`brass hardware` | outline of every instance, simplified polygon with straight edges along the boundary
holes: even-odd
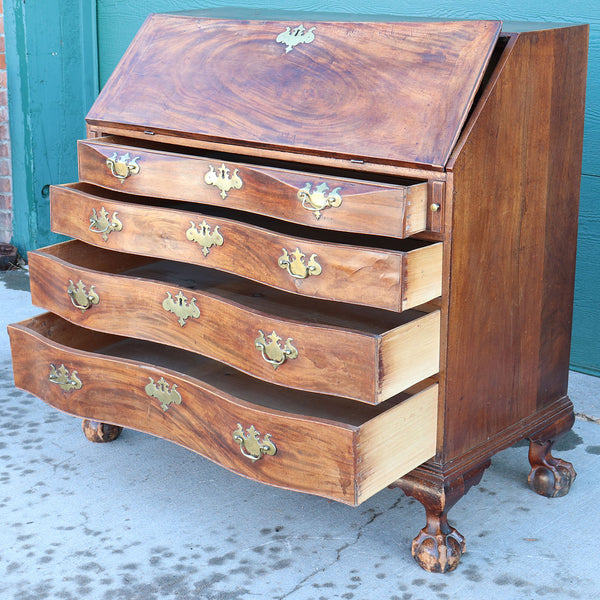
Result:
[[[298,357],[298,350],[292,344],[293,338],[288,338],[285,343],[285,346],[282,348],[279,343],[281,339],[274,330],[266,339],[263,332],[259,330],[259,336],[255,341],[255,346],[261,353],[264,360],[270,364],[276,369],[280,365],[284,363],[288,359],[292,360]]]
[[[156,383],[152,377],[149,377],[150,381],[145,387],[145,391],[148,396],[158,399],[161,403],[161,407],[163,411],[167,410],[171,404],[181,405],[182,401],[181,395],[177,391],[177,383],[170,386],[162,376]]]
[[[82,386],[82,381],[78,378],[76,369],[70,373],[63,363],[58,369],[52,364],[50,366],[49,381],[60,386],[65,391],[79,390]]]
[[[86,286],[81,280],[75,285],[71,279],[67,290],[67,292],[73,305],[84,312],[99,302],[99,297],[94,290],[94,286],[92,284],[88,293],[86,290]]]
[[[430,210],[433,212],[437,212],[439,211],[441,207],[439,203],[432,203],[430,206]]]
[[[102,238],[107,242],[108,235],[114,231],[121,231],[123,227],[122,223],[117,217],[118,212],[114,212],[110,220],[108,217],[109,214],[103,206],[98,215],[95,208],[92,209],[92,215],[90,218],[90,225],[89,230],[93,232],[102,234]]]
[[[222,236],[219,231],[219,225],[215,226],[214,230],[211,234],[211,228],[204,219],[199,228],[191,221],[191,226],[186,232],[186,238],[199,244],[201,248],[203,255],[207,256],[209,252],[209,248],[213,246],[222,246],[224,241]]]
[[[166,311],[174,313],[179,318],[178,320],[181,327],[183,327],[186,323],[186,319],[191,317],[196,318],[200,317],[200,312],[196,304],[196,298],[192,298],[189,304],[187,304],[187,299],[180,290],[174,299],[169,291],[167,291],[167,298],[163,301],[162,306]]]
[[[294,278],[303,279],[311,275],[317,276],[322,272],[322,268],[316,260],[317,256],[316,254],[312,254],[308,261],[309,262],[305,265],[303,260],[306,256],[298,248],[289,255],[287,250],[283,248],[283,254],[278,260],[278,265],[283,269],[287,269],[288,273]]]
[[[259,441],[260,434],[253,425],[248,428],[245,435],[242,425],[238,423],[237,427],[232,436],[234,441],[240,445],[240,450],[243,455],[254,462],[262,458],[263,454],[272,456],[276,454],[277,449],[274,443],[270,441],[271,435],[266,433],[261,441]]]
[[[223,164],[217,170],[211,165],[209,165],[209,170],[205,175],[204,179],[207,184],[216,186],[216,187],[221,190],[220,196],[224,199],[227,197],[227,193],[232,189],[239,189],[242,187],[243,183],[238,174],[239,170],[235,168],[233,174],[230,178],[230,169]]]
[[[316,187],[314,191],[311,191],[312,185],[309,181],[304,187],[298,191],[297,196],[301,202],[303,207],[308,210],[313,212],[317,220],[319,219],[323,210],[327,208],[335,208],[340,206],[342,202],[342,198],[338,192],[342,187],[337,187],[330,191],[326,182],[322,183]]]
[[[307,31],[303,24],[301,24],[291,30],[290,27],[286,27],[286,31],[279,34],[276,39],[276,42],[286,44],[286,53],[290,52],[295,46],[301,43],[311,43],[315,38],[314,31],[317,27],[313,27],[308,30]]]
[[[137,163],[140,157],[138,155],[132,159],[129,152],[119,157],[118,156],[116,151],[112,156],[106,159],[106,163],[110,170],[113,176],[117,178],[122,183],[124,183],[125,179],[140,172],[140,167]]]

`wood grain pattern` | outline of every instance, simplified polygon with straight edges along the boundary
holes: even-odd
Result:
[[[205,217],[213,232],[217,224],[225,241],[222,246],[213,247],[205,257],[199,246],[186,238],[185,232],[193,222],[198,227],[204,218],[202,214],[141,205],[112,200],[82,191],[81,186],[74,184],[70,186],[52,186],[51,191],[51,215],[53,230],[82,240],[88,243],[120,251],[193,263],[237,274],[283,290],[309,296],[399,311],[407,309],[432,299],[439,295],[440,270],[435,261],[427,261],[427,266],[415,274],[418,284],[405,286],[404,280],[411,282],[415,279],[407,270],[423,251],[427,257],[436,252],[427,246],[406,252],[383,250],[294,238],[232,220]],[[285,247],[289,255],[298,248],[305,254],[305,263],[314,253],[322,269],[322,274],[297,280],[277,265]],[[123,230],[110,234],[105,242],[100,234],[89,231],[89,224],[93,209],[99,212],[102,206],[112,215],[116,212],[123,225]]]
[[[386,185],[345,178],[333,178],[307,172],[296,172],[282,169],[263,167],[182,153],[184,148],[180,152],[148,149],[119,138],[108,137],[93,141],[78,141],[79,180],[129,194],[222,206],[265,215],[314,227],[403,238],[425,230],[427,211],[427,184]],[[322,209],[319,216],[303,207],[297,193],[309,184],[312,191],[325,184],[329,193],[336,189],[342,199],[340,207]],[[241,188],[229,190],[223,199],[218,188],[205,182],[204,177],[211,167],[216,170],[224,163],[232,175],[236,169],[243,184]],[[122,182],[112,175],[105,161],[114,154],[136,156],[140,171]]]
[[[406,473],[406,464],[421,464],[436,453],[436,429],[438,398],[438,385],[434,384],[382,415],[376,417],[364,425],[358,435],[358,446],[364,448],[359,465],[358,478],[358,496],[361,502],[399,478],[398,472]],[[389,418],[392,412],[402,412],[401,421],[405,430],[410,430],[410,437],[402,435],[402,431],[397,428],[399,423]],[[423,415],[429,416],[426,420]]]
[[[164,282],[143,278],[141,270],[135,271],[135,277],[116,274],[125,271],[129,262],[127,255],[104,252],[106,273],[91,268],[83,256],[90,247],[76,240],[29,254],[31,292],[34,303],[72,322],[94,330],[163,343],[196,352],[225,363],[262,380],[294,388],[342,396],[373,404],[384,401],[420,381],[437,373],[439,352],[439,310],[426,315],[413,311],[394,315],[392,330],[386,331],[365,320],[361,323],[347,316],[345,328],[328,325],[328,315],[284,305],[266,313],[210,291],[213,286],[209,271],[204,281],[182,276],[178,286],[174,281]],[[282,338],[281,345],[290,337],[299,353],[296,359],[286,361],[276,369],[264,360],[254,344],[261,330],[267,337],[273,330]],[[189,318],[182,327],[176,315],[163,309],[162,304],[169,294],[174,298],[181,291],[190,303],[193,299],[200,314],[198,318]],[[83,312],[73,305],[66,291],[68,284],[82,280],[88,291],[92,285],[100,301]],[[338,320],[344,321],[344,304],[338,307]],[[283,318],[281,314],[295,314],[295,319]]]
[[[446,362],[444,446],[439,452],[448,461],[566,394],[568,369],[581,148],[586,65],[587,27],[575,27],[520,34],[512,40],[455,153],[449,164],[454,177],[448,335]]]
[[[222,141],[233,138],[241,144],[357,158],[366,160],[443,167],[466,116],[499,31],[499,22],[385,23],[356,23],[304,22],[305,28],[317,27],[316,40],[286,53],[285,46],[275,41],[279,34],[299,23],[271,21],[237,21],[154,14],[147,19],[86,118],[93,125],[119,125],[126,129],[149,129],[178,136]],[[418,68],[419,78],[411,76]]]
[[[429,425],[435,422],[435,408],[430,401],[418,411],[403,402],[383,413],[373,408],[363,412],[363,420],[355,425],[311,416],[286,413],[290,394],[281,395],[278,410],[258,406],[176,370],[161,368],[135,357],[136,342],[120,342],[106,350],[118,357],[96,354],[62,345],[45,336],[59,317],[48,314],[10,327],[16,385],[40,397],[56,408],[86,419],[133,428],[166,438],[199,453],[235,472],[272,485],[320,495],[350,504],[357,504],[376,491],[381,483],[371,484],[368,472],[361,473],[362,495],[357,494],[355,486],[358,477],[356,467],[370,451],[371,442],[369,436],[358,443],[359,432],[374,418],[382,417],[375,428],[391,431],[410,448],[433,444],[435,438]],[[277,448],[275,456],[266,456],[254,463],[242,455],[231,435],[239,422],[245,428],[254,425],[261,435],[269,433]],[[151,376],[155,381],[162,376],[176,386],[183,402],[162,411],[159,401],[143,392]],[[83,384],[81,389],[68,392],[48,381],[46,370],[50,364],[66,364],[71,372],[76,371]],[[63,324],[69,332],[73,345],[77,346],[80,328]],[[411,450],[403,468],[405,473],[418,464]],[[267,389],[264,384],[250,380],[244,386],[258,386],[272,395],[278,388]],[[223,378],[223,374],[209,365],[204,371],[209,376]],[[196,371],[202,371],[202,364],[196,361]],[[160,360],[160,351],[158,347],[154,354]],[[411,404],[420,403],[416,396]]]

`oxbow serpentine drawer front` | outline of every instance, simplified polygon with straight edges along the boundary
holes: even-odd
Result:
[[[169,439],[253,480],[357,505],[387,486],[399,487],[424,505],[428,523],[413,541],[412,554],[425,570],[443,572],[455,569],[465,548],[464,538],[448,523],[447,512],[479,479],[495,453],[526,437],[530,442],[531,487],[543,496],[564,496],[576,475],[571,464],[550,455],[554,440],[573,426],[573,407],[566,394],[570,335],[588,31],[586,26],[515,26],[495,21],[417,21],[229,9],[150,15],[87,116],[88,139],[78,142],[79,181],[51,188],[51,229],[75,239],[29,253],[32,301],[50,312],[10,327],[16,384],[63,411],[82,418],[85,435],[94,442],[112,441],[125,426]]]

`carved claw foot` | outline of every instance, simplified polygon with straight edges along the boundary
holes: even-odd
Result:
[[[444,573],[453,571],[458,565],[462,556],[466,549],[464,537],[455,529],[448,524],[444,514],[436,523],[429,523],[412,542],[412,554],[416,562],[424,569],[429,572]]]
[[[118,438],[122,431],[122,427],[85,419],[82,422],[82,429],[87,439],[92,442],[97,443],[105,443],[113,441]]]
[[[448,523],[447,514],[460,498],[465,495],[472,486],[478,484],[485,470],[491,462],[487,460],[464,473],[445,474],[441,466],[426,464],[393,483],[391,487],[398,487],[404,491],[407,496],[412,496],[424,506],[426,514],[426,525],[412,542],[412,555],[417,563],[427,572],[444,573],[453,571],[457,567],[466,548],[464,537]]]
[[[529,461],[532,467],[531,471],[528,478],[528,483],[532,490],[541,495],[548,497],[560,497],[565,495],[569,492],[571,485],[576,477],[576,473],[571,463],[555,458],[551,454],[551,450],[554,440],[542,442],[531,440],[529,450]]]

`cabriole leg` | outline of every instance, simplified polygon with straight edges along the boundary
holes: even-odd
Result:
[[[105,443],[113,441],[118,438],[122,431],[122,427],[85,419],[82,422],[82,428],[85,435],[88,440],[95,443]]]

